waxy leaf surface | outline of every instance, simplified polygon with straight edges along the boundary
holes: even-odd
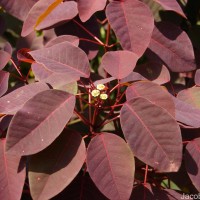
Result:
[[[124,104],[121,110],[120,117],[121,124],[124,135],[127,141],[133,152],[133,154],[145,163],[153,167],[157,170],[163,172],[173,172],[178,171],[181,164],[182,158],[182,141],[180,129],[178,125],[174,119],[167,111],[160,107],[153,104],[149,101],[141,97],[139,97],[131,100]]]
[[[41,152],[31,156],[29,164],[29,179],[31,194],[33,198],[38,200],[49,199],[61,192],[64,188],[68,186],[79,172],[85,160],[86,156],[86,150],[84,142],[81,137],[79,133],[66,129],[65,129],[57,139],[47,148]]]
[[[25,164],[26,163],[20,162],[21,157],[18,157],[10,155],[5,152],[5,140],[0,139],[0,158],[1,162],[0,167],[0,199],[4,200],[20,200],[21,198],[23,188],[26,174],[25,165]]]
[[[134,175],[134,158],[132,153],[130,149],[123,139],[113,134],[107,133],[102,133],[93,138],[89,145],[87,155],[87,165],[90,176],[95,184],[98,188],[106,197],[110,199],[121,200],[128,200],[131,194],[132,190]]]
[[[4,71],[0,71],[0,97],[7,91],[8,87],[9,73]]]
[[[181,72],[190,71],[195,69],[194,54],[192,44],[187,34],[174,24],[167,22],[159,22],[161,23],[157,23],[154,29],[153,33],[149,47],[154,53],[160,57],[173,72]]]
[[[194,140],[189,142],[186,147],[185,156],[185,164],[187,172],[192,182],[198,191],[200,191],[200,173],[199,169],[200,157],[200,138],[198,138]]]
[[[28,53],[39,63],[43,64],[44,65],[50,70],[54,72],[61,73],[68,73],[70,76],[75,77],[79,76],[80,77],[84,77],[88,78],[90,73],[89,69],[89,62],[86,54],[79,48],[68,42],[64,42],[57,44],[50,47],[37,50]]]
[[[175,106],[172,98],[170,94],[164,88],[159,85],[149,81],[141,81],[133,83],[126,91],[126,94],[127,100],[130,100],[136,97],[142,97],[150,101],[154,104],[163,108],[173,116],[175,116]]]
[[[72,95],[62,91],[56,90],[48,90],[41,92],[36,95],[24,104],[24,105],[15,115],[12,120],[8,130],[8,135],[6,148],[8,152],[17,155],[28,155],[36,153],[42,150],[51,144],[60,134],[71,117],[72,116],[75,104],[75,97]]]
[[[29,85],[23,86],[15,90],[0,98],[0,113],[5,114],[14,114],[30,99],[35,95],[40,92],[46,90],[50,89],[49,88],[46,84],[42,83],[34,83]]]
[[[135,54],[133,52],[127,51],[115,51],[111,52],[106,52],[102,58],[101,66],[112,76],[118,79],[121,79],[127,76],[132,72],[135,67],[137,61],[139,57]]]
[[[147,6],[143,3],[139,1],[127,0],[123,0],[125,1],[113,1],[107,6],[106,11],[106,15],[110,24],[116,35],[119,39],[122,46],[124,50],[128,50],[132,51],[140,57],[144,52],[148,46],[149,44],[153,29],[154,25],[154,21],[151,12]]]
[[[8,52],[1,50],[0,51],[0,70],[2,70],[8,62],[10,60],[11,56]]]

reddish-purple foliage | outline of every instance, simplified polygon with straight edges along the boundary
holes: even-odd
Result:
[[[9,0],[0,0],[0,5],[5,11],[0,20],[2,25],[0,45],[0,168],[0,199],[17,200],[23,199],[27,195],[33,199],[93,199],[101,200],[180,199],[183,193],[195,193],[200,190],[199,156],[200,142],[200,73],[198,64],[195,59],[194,51],[199,53],[199,45],[195,43],[200,36],[192,32],[193,20],[183,12],[189,8],[182,1],[150,0],[39,0],[21,0],[17,1]],[[22,30],[15,31],[13,26],[7,27],[4,17],[9,14],[23,21]],[[178,181],[177,177],[183,176],[185,181]],[[171,19],[170,14],[177,18],[176,22]],[[14,51],[9,42],[10,36]],[[186,185],[189,181],[190,186]]]

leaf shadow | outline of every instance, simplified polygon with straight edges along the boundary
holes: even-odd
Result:
[[[188,173],[193,175],[197,175],[199,170],[198,171],[198,166],[197,164],[188,150],[186,148],[185,153],[185,162],[186,168]]]

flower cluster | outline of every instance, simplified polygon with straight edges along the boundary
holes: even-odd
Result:
[[[92,94],[93,97],[97,97],[100,96],[100,99],[105,100],[109,97],[108,96],[106,93],[102,93],[102,90],[103,92],[106,88],[107,87],[103,84],[98,84],[96,88],[97,89],[92,90],[91,94]]]

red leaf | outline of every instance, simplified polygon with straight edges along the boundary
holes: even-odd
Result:
[[[152,103],[163,108],[170,114],[174,117],[175,117],[175,106],[172,98],[170,94],[162,87],[161,86],[149,81],[140,81],[134,83],[126,90],[126,94],[127,100],[130,100],[136,97],[142,97],[148,100]]]
[[[186,147],[185,156],[185,164],[187,172],[191,180],[198,191],[200,191],[200,173],[199,169],[200,155],[200,138],[198,138],[188,143]]]
[[[90,73],[89,62],[86,54],[79,48],[68,42],[63,42],[58,44],[57,44],[50,47],[37,50],[30,52],[30,55],[39,63],[44,65],[50,70],[54,72],[61,73],[69,73],[70,76],[75,77],[79,76],[88,78]]]
[[[8,87],[9,73],[4,71],[0,71],[0,97],[7,91]]]
[[[144,52],[148,46],[149,44],[153,29],[154,25],[154,20],[150,10],[149,9],[145,4],[139,1],[128,0],[125,0],[121,1],[113,1],[107,6],[106,11],[106,15],[111,26],[115,33],[119,39],[123,48],[123,49],[132,51],[138,55],[140,57]]]
[[[121,110],[120,117],[122,129],[126,139],[132,150],[135,156],[147,164],[162,172],[174,172],[178,170],[181,164],[182,158],[182,141],[180,129],[178,125],[172,116],[168,114],[166,110],[153,104],[149,101],[143,98],[139,97],[131,100],[124,104]]]
[[[0,113],[5,114],[13,114],[17,112],[25,103],[35,95],[40,92],[46,90],[50,88],[45,84],[43,83],[34,83],[29,85],[23,86],[15,90],[0,98]]]
[[[149,47],[152,51],[162,59],[173,72],[182,72],[194,70],[196,68],[194,60],[194,54],[192,44],[187,34],[174,24],[167,22],[159,22],[161,23],[157,23],[155,28],[154,29],[153,33]]]
[[[113,134],[107,133],[102,133],[93,138],[89,145],[87,155],[87,163],[88,171],[93,181],[98,188],[104,195],[110,199],[121,200],[129,199],[132,189],[133,185],[134,171],[134,158],[130,149],[124,141],[119,137]]]
[[[81,21],[84,22],[86,21],[97,11],[103,10],[106,4],[107,0],[79,0],[78,2],[78,6],[79,14]]]
[[[57,90],[47,90],[37,94],[32,98],[26,102],[22,108],[16,113],[12,120],[8,130],[7,144],[6,147],[7,152],[17,155],[28,155],[36,153],[42,150],[51,144],[60,134],[71,117],[73,113],[75,102],[75,97],[65,92]]]
[[[21,157],[18,157],[10,155],[5,153],[5,140],[1,140],[0,138],[0,158],[1,162],[0,167],[0,199],[5,200],[20,200],[24,184],[26,173],[26,171],[24,167],[26,163],[20,162]]]
[[[31,194],[32,198],[38,200],[49,199],[61,192],[64,188],[68,186],[78,173],[80,170],[85,160],[86,156],[86,150],[84,142],[81,137],[79,133],[67,129],[47,148],[41,152],[35,155],[31,156],[29,166],[29,179]]]
[[[118,79],[121,79],[127,76],[132,72],[135,67],[137,61],[139,57],[135,54],[133,52],[127,51],[115,51],[111,52],[106,52],[102,58],[101,67],[102,67],[112,76]]]
[[[30,54],[27,53],[31,50],[30,49],[24,48],[17,51],[17,59],[20,61],[29,63],[33,63],[34,61],[34,60]]]

